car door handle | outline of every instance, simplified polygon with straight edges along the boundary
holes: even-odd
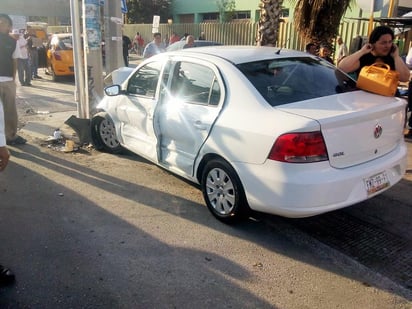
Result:
[[[206,130],[207,128],[207,126],[200,121],[198,120],[194,122],[194,127],[200,130]]]

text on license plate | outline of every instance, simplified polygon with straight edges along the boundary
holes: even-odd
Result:
[[[390,186],[390,183],[388,178],[386,172],[382,172],[382,173],[377,174],[368,178],[364,179],[365,187],[366,185],[367,194],[370,195]]]

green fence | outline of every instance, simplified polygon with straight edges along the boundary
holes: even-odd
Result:
[[[175,32],[180,35],[187,33],[193,34],[197,38],[203,30],[207,40],[216,41],[226,45],[254,45],[258,26],[258,23],[244,22],[234,22],[232,23],[212,23],[190,24],[160,24],[159,30],[164,38],[167,34],[170,38],[171,33]],[[278,45],[284,48],[300,50],[304,50],[304,47],[307,42],[303,42],[297,33],[292,23],[281,23],[279,32]],[[339,33],[348,46],[354,37],[367,35],[368,27],[368,21],[345,21],[341,23]],[[142,35],[146,43],[152,40],[152,24],[124,24],[124,33],[132,39],[137,31]]]
[[[216,41],[226,45],[255,45],[255,41],[258,25],[258,23],[246,22],[233,22],[231,23],[211,23],[189,24],[160,24],[159,31],[163,37],[170,36],[174,31],[181,36],[185,33],[193,34],[197,38],[203,30],[207,40]],[[303,42],[297,33],[292,23],[286,22],[281,24],[279,33],[278,46],[289,49],[304,50],[304,47],[307,42]],[[341,23],[339,33],[349,48],[354,37],[361,36],[366,36],[368,29],[368,21],[347,20]],[[138,31],[143,37],[146,43],[152,40],[152,24],[125,24],[123,27],[123,33],[133,39]],[[65,32],[70,31],[70,27],[53,27],[49,26],[49,32]]]

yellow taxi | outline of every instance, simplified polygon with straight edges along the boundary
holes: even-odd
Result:
[[[55,81],[64,76],[74,76],[73,44],[72,35],[71,33],[62,33],[60,34],[53,34],[47,44],[47,49],[46,53],[47,61],[47,73],[51,75],[53,80]]]

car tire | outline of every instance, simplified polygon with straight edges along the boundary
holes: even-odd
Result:
[[[223,222],[229,224],[235,223],[247,218],[250,213],[250,209],[248,205],[242,184],[237,174],[228,162],[221,159],[213,159],[206,164],[202,174],[201,187],[204,199],[208,208],[215,218]]]
[[[94,147],[98,150],[102,150],[114,154],[122,152],[123,149],[118,140],[114,123],[110,116],[105,112],[101,112],[93,116],[91,120],[91,134],[92,140]]]
[[[59,76],[57,76],[52,66],[50,66],[50,74],[52,78],[53,83],[54,82],[58,82],[59,80]]]

